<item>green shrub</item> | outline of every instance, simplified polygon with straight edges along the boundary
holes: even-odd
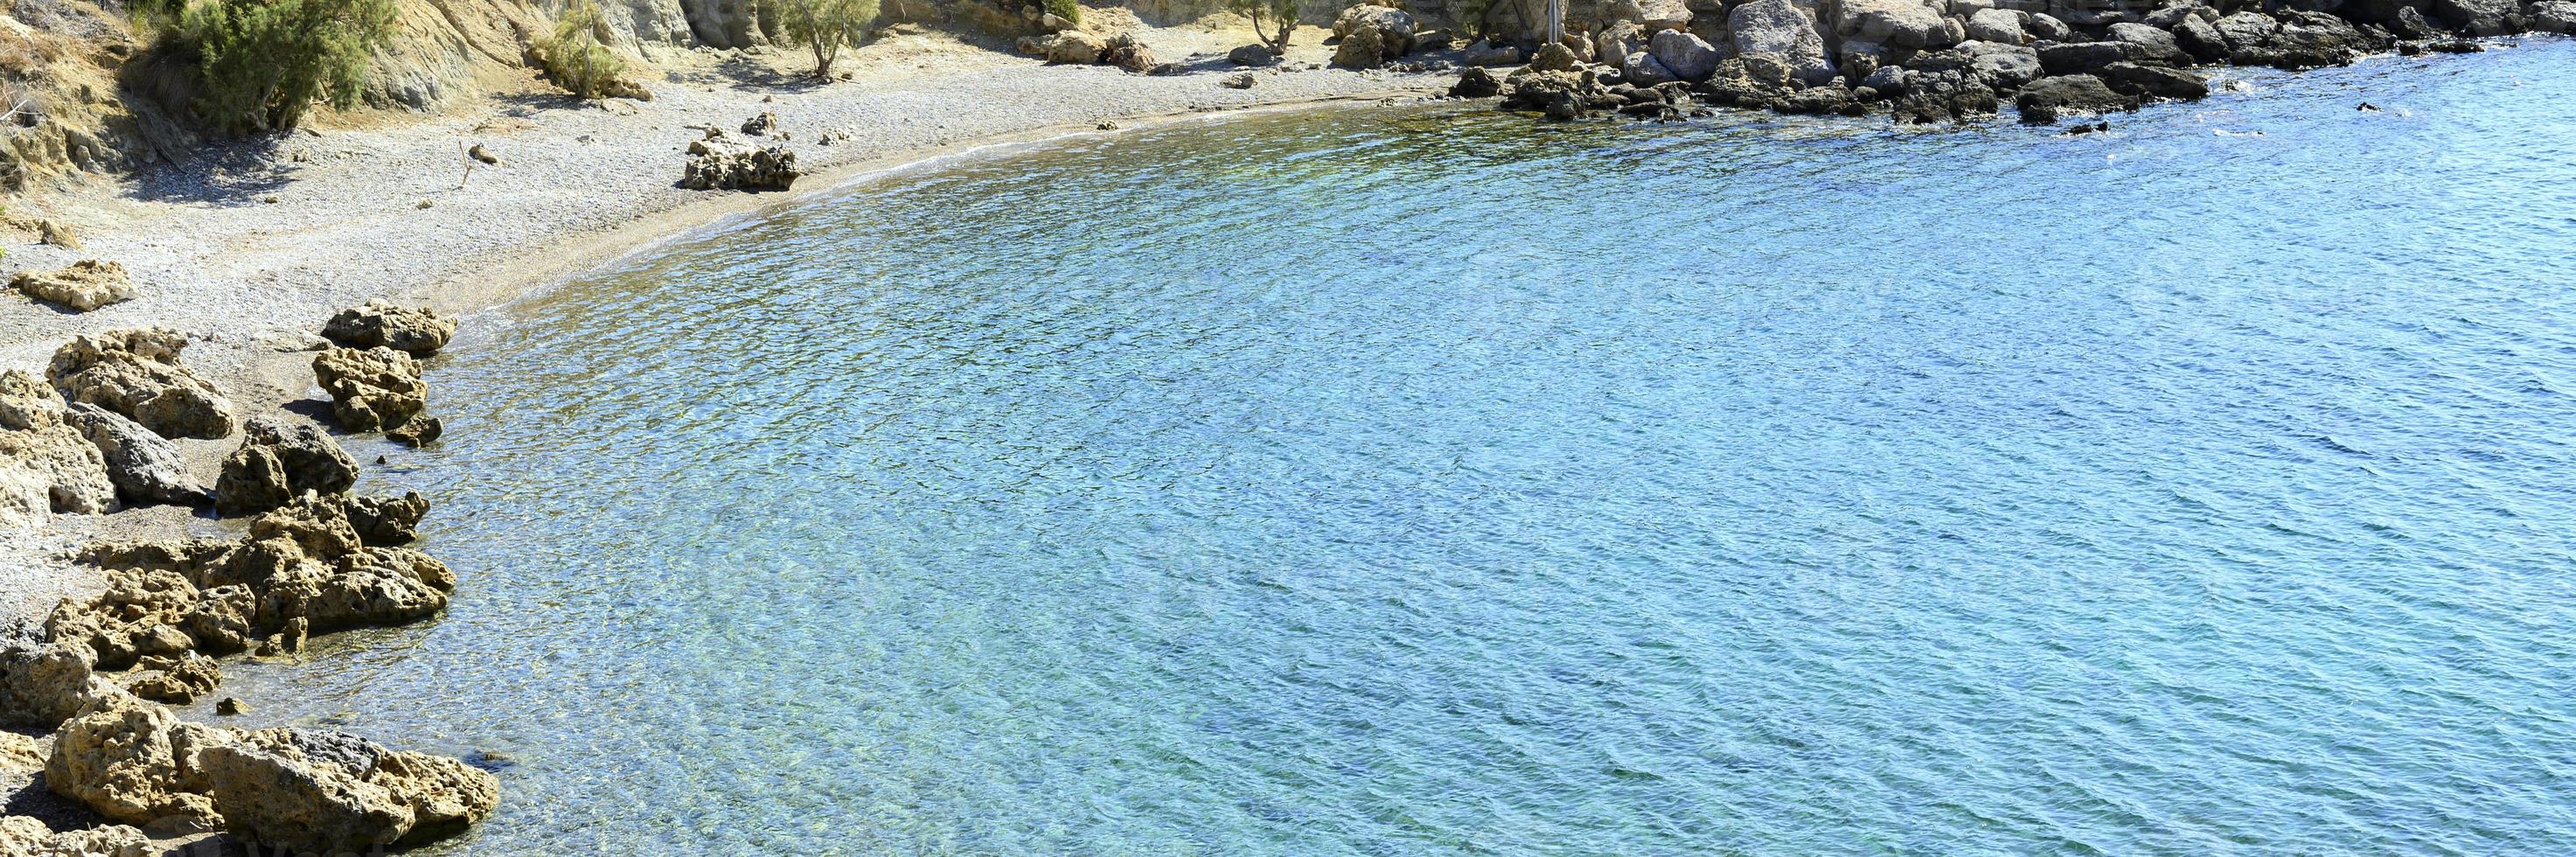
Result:
[[[1076,0],[1044,0],[1043,7],[1046,12],[1057,16],[1069,22],[1079,24],[1081,17],[1081,11]]]
[[[1227,9],[1249,17],[1256,35],[1274,54],[1284,54],[1289,42],[1290,35],[1297,23],[1299,0],[1227,0]]]
[[[203,89],[195,107],[200,116],[221,130],[236,133],[294,128],[316,100],[343,107],[354,104],[364,83],[370,56],[389,39],[396,12],[393,0],[197,0],[180,10],[176,35],[195,49]]]
[[[856,47],[864,38],[866,28],[878,17],[879,0],[769,0],[780,5],[779,11],[783,30],[792,41],[806,45],[816,60],[815,77],[828,78],[832,63],[843,46]]]
[[[602,29],[602,16],[596,5],[588,0],[575,0],[558,19],[551,36],[537,40],[530,48],[529,56],[556,84],[577,97],[595,99],[607,96],[625,70],[624,60],[606,46],[599,34]]]

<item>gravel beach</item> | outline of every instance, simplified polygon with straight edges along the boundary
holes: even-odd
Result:
[[[24,299],[0,300],[0,367],[40,371],[55,348],[72,335],[161,324],[196,336],[186,359],[254,415],[313,395],[307,347],[329,314],[372,297],[390,297],[465,316],[469,342],[474,314],[652,242],[741,213],[789,203],[888,168],[991,146],[1141,127],[1214,111],[1430,94],[1447,84],[1444,76],[1315,69],[1259,72],[1251,89],[1226,88],[1225,33],[1165,29],[1166,55],[1193,54],[1188,74],[1145,77],[1102,66],[1046,66],[1028,58],[946,44],[880,46],[849,63],[854,79],[823,85],[787,73],[792,56],[766,64],[718,55],[667,71],[652,100],[586,103],[543,93],[495,96],[441,115],[362,118],[261,143],[228,145],[122,180],[33,195],[11,209],[71,224],[85,245],[77,251],[8,236],[6,269],[52,269],[87,257],[120,262],[132,271],[141,293],[134,300],[75,315]],[[97,590],[96,575],[59,557],[66,547],[97,537],[171,537],[220,529],[173,506],[94,516],[63,515],[45,529],[0,531],[0,618],[38,618],[62,597]],[[806,175],[791,194],[678,189],[683,148],[712,125],[728,131],[762,110],[776,113]],[[193,470],[209,481],[235,440],[180,441]],[[1329,50],[1308,40],[1289,60],[1318,65]],[[465,149],[478,143],[500,161],[468,170]]]

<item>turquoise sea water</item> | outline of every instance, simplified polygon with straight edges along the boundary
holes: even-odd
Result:
[[[437,623],[338,638],[306,665],[237,670],[256,722],[327,722],[415,747],[507,756],[501,815],[438,853],[1810,854],[1815,853],[2576,853],[2576,123],[2576,43],[2533,41],[2516,50],[2251,79],[2243,91],[2113,119],[2113,133],[2067,139],[2008,125],[1935,132],[1743,115],[1690,123],[1553,126],[1456,107],[1316,111],[1091,138],[892,177],[587,277],[497,314],[432,371],[450,439],[375,488],[419,487],[437,500],[428,546],[462,573],[455,608]]]

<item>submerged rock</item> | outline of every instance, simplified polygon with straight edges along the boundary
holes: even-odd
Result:
[[[387,347],[405,352],[415,357],[426,357],[439,351],[450,341],[457,329],[457,321],[428,308],[406,308],[382,301],[370,301],[365,304],[340,311],[328,320],[321,332],[323,337],[341,346],[360,349]]]
[[[164,437],[213,439],[231,435],[237,421],[235,408],[213,384],[201,379],[179,362],[187,341],[182,334],[163,328],[119,330],[76,337],[55,352],[46,375],[66,400],[94,404],[123,415]]]
[[[225,460],[215,488],[215,503],[219,515],[256,514],[283,506],[305,493],[344,494],[356,482],[357,463],[329,437],[313,425],[270,417],[253,418],[245,427],[243,443]]]
[[[14,279],[14,286],[30,298],[58,304],[75,311],[88,311],[133,298],[136,292],[129,276],[121,263],[83,260],[51,272],[21,271]]]
[[[190,651],[171,656],[156,656],[139,659],[134,674],[127,677],[125,684],[128,691],[143,699],[176,704],[186,704],[214,690],[220,682],[221,674],[220,667],[214,659]]]

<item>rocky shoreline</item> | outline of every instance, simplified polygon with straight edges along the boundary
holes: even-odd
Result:
[[[1465,49],[1454,97],[1502,97],[1502,107],[1567,121],[1599,112],[1668,120],[1716,106],[1801,114],[1863,116],[1882,112],[1904,123],[1965,122],[1998,115],[2009,104],[2025,124],[2055,124],[2063,117],[2130,111],[2161,100],[2192,101],[2209,95],[2205,66],[2259,66],[2299,70],[2345,65],[2372,54],[2469,53],[2485,49],[2476,39],[2523,33],[2576,34],[2576,3],[2569,0],[2216,0],[2167,0],[2155,4],[2099,0],[1619,0],[1554,44],[1478,42]],[[1415,41],[1414,20],[1394,8],[1361,5],[1345,12],[1335,30],[1344,45],[1409,45]],[[1337,53],[1335,62],[1358,66],[1380,60],[1373,49]],[[1530,60],[1499,80],[1487,67],[1517,65],[1525,54]]]
[[[430,504],[416,492],[388,498],[351,495],[361,467],[331,436],[309,423],[261,415],[242,420],[233,401],[181,360],[188,339],[174,331],[150,327],[76,337],[57,351],[43,379],[20,369],[0,374],[0,514],[23,526],[58,511],[99,512],[118,504],[211,506],[219,517],[249,519],[246,535],[93,543],[78,558],[108,574],[105,593],[60,602],[40,625],[18,627],[0,641],[0,726],[54,733],[12,754],[40,763],[46,789],[108,819],[111,826],[60,832],[13,821],[0,829],[8,853],[139,853],[156,840],[216,833],[299,852],[340,853],[419,844],[461,831],[490,813],[500,799],[498,778],[456,759],[391,750],[342,732],[300,728],[234,729],[184,722],[171,710],[219,690],[222,655],[293,659],[309,635],[422,620],[444,610],[457,579],[440,561],[408,547]],[[344,430],[436,435],[414,354],[432,355],[454,335],[455,322],[430,310],[371,303],[332,317],[313,367]],[[170,437],[223,439],[241,436],[211,490],[192,482]],[[217,710],[238,715],[242,704],[228,699]]]

